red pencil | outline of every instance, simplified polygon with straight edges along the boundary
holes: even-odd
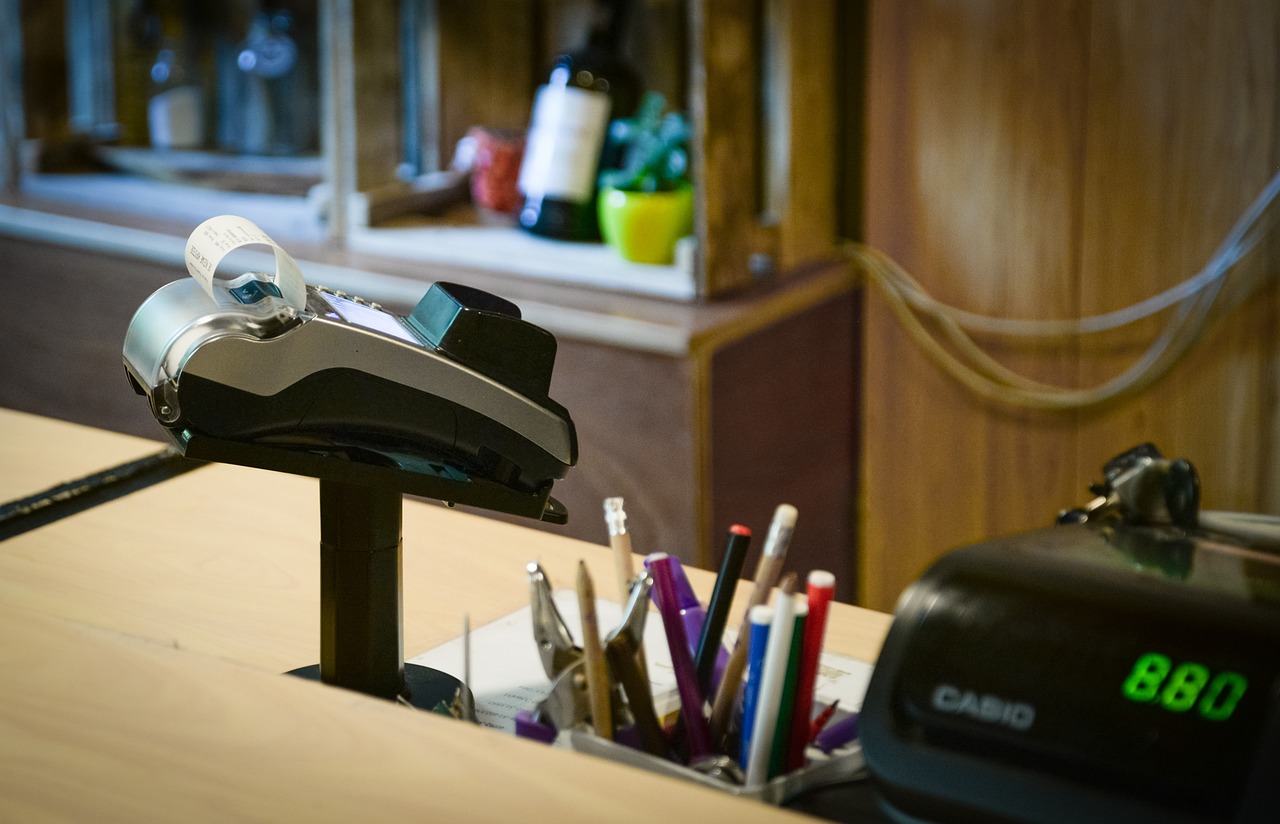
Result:
[[[809,614],[806,622],[801,661],[796,690],[784,770],[789,772],[804,767],[804,754],[811,727],[811,717],[819,658],[822,649],[829,606],[834,594],[835,576],[828,571],[816,570],[810,573],[807,580],[807,591]]]

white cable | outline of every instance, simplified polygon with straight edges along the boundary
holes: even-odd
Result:
[[[1189,298],[1225,276],[1229,270],[1249,253],[1272,226],[1257,224],[1280,193],[1280,172],[1268,184],[1240,218],[1203,269],[1194,276],[1159,294],[1125,308],[1102,314],[1075,319],[1043,320],[1000,318],[975,313],[941,303],[926,293],[917,281],[890,261],[890,270],[884,273],[895,289],[917,310],[936,317],[949,316],[963,328],[990,334],[1029,337],[1060,337],[1104,332],[1119,328],[1163,311],[1178,302]]]
[[[1231,311],[1276,274],[1272,271],[1239,280],[1231,291],[1224,292],[1228,272],[1251,251],[1273,226],[1274,220],[1261,222],[1280,191],[1280,174],[1275,176],[1233,227],[1200,273],[1156,296],[1117,311],[1081,319],[1056,321],[1020,320],[984,316],[943,305],[924,292],[921,286],[884,253],[860,244],[846,244],[845,252],[881,293],[904,328],[943,371],[982,397],[1005,404],[1040,409],[1067,410],[1093,406],[1143,389],[1165,374],[1197,340],[1213,316],[1218,297],[1225,294],[1223,311]],[[1082,389],[1050,385],[1018,374],[989,356],[965,330],[1024,337],[1070,337],[1116,329],[1173,307],[1173,315],[1147,350],[1120,374],[1093,387]],[[917,315],[925,315],[935,324],[939,335],[957,351],[953,352],[939,343]]]

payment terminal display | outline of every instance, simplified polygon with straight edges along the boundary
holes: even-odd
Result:
[[[422,341],[410,332],[401,319],[394,315],[363,302],[358,302],[348,297],[331,294],[323,294],[323,300],[332,308],[332,313],[326,313],[331,319],[339,318],[353,324],[392,336],[407,342],[422,345]]]

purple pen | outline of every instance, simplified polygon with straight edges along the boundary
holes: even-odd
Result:
[[[674,559],[664,553],[656,553],[646,558],[646,565],[653,577],[655,598],[665,631],[681,703],[681,719],[686,733],[690,763],[713,754],[707,720],[704,714],[702,697],[698,688],[695,667],[679,606],[676,578],[673,568]]]
[[[696,658],[698,640],[701,636],[707,617],[707,612],[695,593],[679,559],[666,553],[653,553],[645,558],[644,565],[648,569],[652,559],[660,557],[669,559],[676,596],[677,606],[691,654]],[[711,689],[714,690],[722,675],[728,659],[729,652],[720,645],[715,661]],[[658,602],[658,592],[655,586],[651,591],[651,597],[656,606]]]
[[[684,628],[685,635],[691,646],[700,635],[706,616],[705,609],[697,597],[679,559],[662,552],[649,554],[644,560],[645,567],[649,568],[654,559],[667,559],[671,570],[677,608]],[[659,594],[656,585],[651,591],[651,597],[654,603],[658,605]]]
[[[858,736],[859,712],[854,712],[830,725],[818,734],[814,742],[819,749],[828,754],[850,743]]]

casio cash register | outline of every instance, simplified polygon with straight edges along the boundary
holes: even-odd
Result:
[[[1109,462],[1088,506],[1062,513],[1057,526],[974,545],[946,555],[904,593],[872,676],[860,719],[861,742],[871,780],[861,789],[875,794],[878,819],[899,822],[1040,822],[1056,824],[1183,824],[1280,822],[1280,517],[1200,511],[1197,473],[1185,460],[1166,461],[1152,445],[1142,445]],[[831,796],[826,811],[842,809]]]
[[[403,317],[359,297],[305,283],[295,261],[256,226],[240,218],[225,216],[206,221],[190,236],[187,254],[188,278],[164,285],[140,306],[128,327],[122,355],[128,379],[183,455],[320,478],[321,518],[321,664],[301,672],[337,685],[430,708],[460,688],[449,676],[404,664],[401,642],[400,559],[401,497],[405,493],[563,524],[568,514],[549,492],[577,460],[576,433],[568,411],[548,396],[557,346],[553,335],[522,319],[519,308],[500,297],[458,284],[434,283],[411,312]],[[275,273],[249,272],[229,279],[216,276],[221,258],[246,245],[268,245],[275,255]]]

